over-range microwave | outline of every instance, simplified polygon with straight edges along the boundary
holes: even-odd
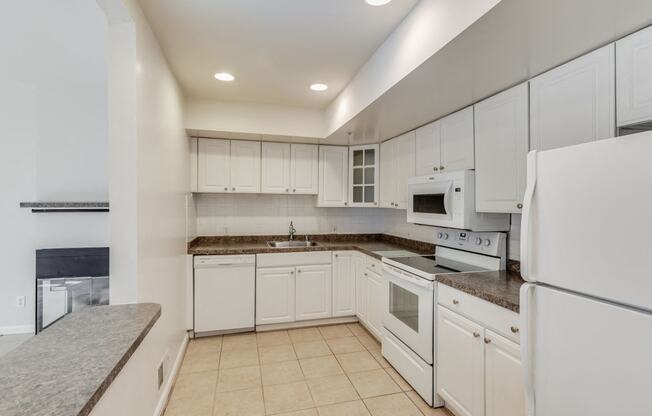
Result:
[[[428,176],[409,178],[408,183],[408,196],[407,219],[409,223],[471,230],[476,231],[508,231],[510,224],[509,214],[478,213],[475,209],[475,171],[471,170],[459,171],[435,174]]]

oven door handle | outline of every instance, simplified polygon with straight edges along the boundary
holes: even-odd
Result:
[[[400,280],[405,281],[413,285],[426,289],[433,289],[433,282],[428,280],[413,276],[403,272],[387,264],[383,264],[384,269],[387,273],[396,278]]]

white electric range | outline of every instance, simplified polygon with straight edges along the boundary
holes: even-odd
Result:
[[[436,251],[433,255],[393,258],[383,258],[383,273],[386,304],[383,316],[383,331],[382,354],[428,404],[435,407],[442,406],[443,402],[434,392],[436,391],[434,366],[436,362],[434,347],[435,343],[435,279],[440,274],[506,269],[506,234],[499,232],[480,232],[443,228],[436,228]]]

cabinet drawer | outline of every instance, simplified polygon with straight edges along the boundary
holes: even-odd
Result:
[[[312,252],[275,253],[256,254],[257,268],[266,267],[299,266],[306,265],[332,264],[331,251],[316,251]]]
[[[437,300],[438,304],[469,318],[519,344],[519,315],[513,311],[500,307],[482,299],[468,294],[440,283],[437,286]]]
[[[366,267],[371,271],[382,275],[382,262],[373,257],[369,256],[366,256]]]

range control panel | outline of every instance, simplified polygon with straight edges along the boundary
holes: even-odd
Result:
[[[436,245],[448,247],[476,253],[479,253],[496,257],[502,257],[506,255],[506,241],[507,237],[506,233],[500,232],[476,232],[464,230],[436,227],[435,229]]]

